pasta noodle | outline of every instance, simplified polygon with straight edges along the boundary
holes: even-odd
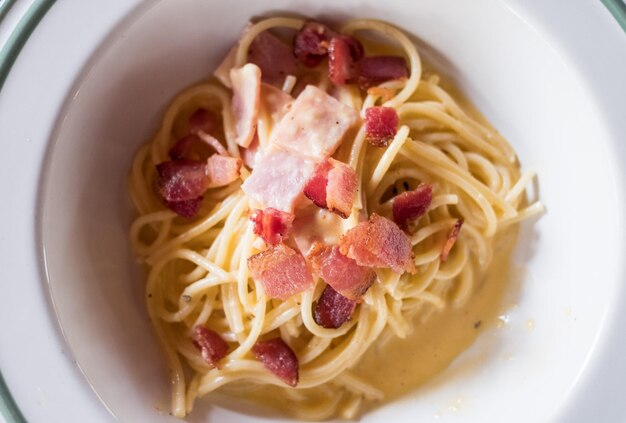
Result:
[[[411,237],[417,273],[400,275],[388,269],[377,269],[377,282],[367,291],[353,318],[335,330],[322,327],[314,321],[312,310],[324,287],[321,283],[284,301],[267,298],[258,282],[251,278],[246,259],[264,249],[247,216],[253,205],[239,187],[250,171],[242,169],[241,178],[227,186],[208,190],[197,218],[190,221],[165,208],[154,193],[155,165],[168,160],[168,150],[177,139],[177,125],[200,107],[218,112],[222,126],[220,134],[231,157],[240,157],[229,90],[213,80],[186,89],[173,100],[165,112],[159,130],[135,155],[129,178],[129,192],[138,214],[130,229],[130,239],[136,255],[147,267],[146,301],[148,313],[166,357],[172,383],[172,413],[180,418],[191,412],[195,399],[221,388],[240,393],[258,386],[272,386],[290,406],[288,411],[298,418],[317,420],[337,416],[354,419],[368,402],[382,399],[383,393],[351,371],[372,344],[384,342],[391,334],[403,338],[411,331],[412,316],[443,312],[467,301],[492,258],[495,237],[523,220],[539,215],[545,210],[540,203],[526,204],[526,189],[536,175],[530,171],[522,174],[514,150],[499,133],[464,109],[454,95],[444,89],[436,75],[425,75],[417,48],[403,32],[384,22],[357,19],[344,25],[340,32],[357,37],[370,32],[384,38],[406,58],[410,71],[408,78],[386,82],[364,93],[350,86],[336,88],[335,97],[364,115],[366,108],[380,104],[397,110],[401,126],[387,149],[380,149],[367,144],[364,126],[359,127],[333,156],[349,164],[357,172],[359,191],[350,216],[343,223],[343,232],[356,225],[362,213],[390,216],[393,194],[426,182],[432,185],[434,195],[427,214],[421,218],[419,228]],[[277,333],[295,352],[300,362],[300,379],[296,388],[288,387],[252,357],[251,350],[258,339],[268,333]],[[229,352],[219,367],[209,368],[192,343],[192,328],[201,324],[218,332],[229,343]],[[246,64],[249,45],[260,32],[276,28],[298,30],[305,22],[300,19],[276,17],[257,22],[244,33],[236,52],[236,67]],[[447,234],[460,216],[465,222],[460,236],[448,260],[443,264],[439,257]],[[261,145],[266,145],[273,127],[269,117],[260,115],[257,127]],[[297,88],[297,77],[289,74],[281,87],[287,94]],[[328,91],[332,84],[322,77],[317,86]]]

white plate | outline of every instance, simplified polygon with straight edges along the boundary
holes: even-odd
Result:
[[[550,211],[520,243],[527,272],[516,309],[510,313],[506,330],[488,332],[436,382],[406,398],[362,417],[365,423],[393,419],[397,421],[563,422],[618,421],[626,419],[626,405],[616,397],[626,390],[626,332],[618,328],[626,317],[626,294],[624,290],[626,125],[622,106],[626,93],[626,36],[602,4],[581,1],[478,0],[470,3],[451,0],[312,2],[306,6],[287,0],[238,2],[185,0],[88,2],[71,0],[52,6],[25,46],[2,89],[0,100],[0,135],[4,148],[0,176],[4,225],[0,240],[0,267],[4,284],[0,299],[0,369],[21,412],[28,421],[111,421],[111,417],[87,385],[86,378],[107,407],[121,422],[177,421],[156,409],[166,407],[167,388],[160,359],[146,322],[138,290],[141,283],[128,250],[126,230],[131,216],[124,183],[132,152],[152,133],[167,102],[182,88],[204,77],[216,64],[249,16],[286,11],[342,19],[352,17],[374,17],[394,22],[419,38],[423,52],[447,71],[519,152],[524,166],[539,171],[541,196]],[[191,416],[191,421],[267,421],[246,410],[235,411],[206,405]],[[49,297],[51,291],[64,335],[63,339]],[[534,331],[527,330],[527,320],[534,321]]]

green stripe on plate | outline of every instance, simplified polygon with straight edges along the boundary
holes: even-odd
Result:
[[[14,62],[31,34],[41,20],[56,0],[36,0],[22,18],[0,52],[0,90],[1,90]],[[0,372],[0,415],[4,417],[8,423],[27,423],[27,422],[14,400]],[[626,3],[622,0],[601,0],[623,29],[626,33]],[[0,0],[0,24],[11,8],[17,0]]]

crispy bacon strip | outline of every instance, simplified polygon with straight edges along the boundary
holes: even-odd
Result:
[[[340,252],[345,255],[355,260],[358,265],[369,267],[388,267],[398,274],[407,271],[413,273],[415,272],[411,242],[405,233],[392,221],[373,213],[368,221],[360,223],[345,234],[340,240]]]
[[[351,55],[350,46],[344,37],[334,37],[330,42],[328,50],[329,79],[337,86],[342,86],[351,82],[354,78],[354,62]]]
[[[203,326],[195,326],[193,333],[193,343],[196,348],[201,351],[202,357],[206,364],[212,367],[219,367],[219,361],[227,355],[228,349],[227,343],[215,332]]]
[[[455,244],[462,226],[464,222],[464,219],[460,218],[455,222],[455,224],[449,233],[446,241],[443,247],[440,257],[441,262],[445,262],[447,259],[452,249]]]
[[[165,206],[179,215],[185,218],[190,219],[194,218],[197,214],[199,210],[202,203],[203,197],[201,196],[194,199],[174,202],[164,201]]]
[[[366,138],[369,143],[376,147],[387,147],[391,142],[397,133],[399,122],[399,118],[395,109],[390,107],[376,106],[366,109],[365,116],[365,122]]]
[[[209,188],[224,186],[229,184],[240,177],[240,170],[243,162],[242,159],[215,154],[208,158],[206,168],[206,172],[209,178]]]
[[[351,300],[343,296],[332,288],[332,286],[327,285],[322,294],[316,303],[313,312],[313,316],[316,323],[322,327],[334,329],[338,328],[350,319],[357,305],[356,301]]]
[[[248,264],[253,279],[259,282],[263,287],[264,291],[269,298],[276,298],[285,300],[292,296],[309,288],[313,285],[313,279],[310,271],[303,256],[284,244],[280,244],[276,246],[271,246],[266,250],[248,258]]]
[[[261,71],[259,67],[252,63],[248,63],[240,68],[231,69],[230,74],[230,79],[233,91],[232,105],[233,115],[235,119],[236,139],[237,144],[243,147],[248,147],[252,140],[256,131],[257,120],[259,109],[261,81]]]
[[[345,163],[344,163],[331,158],[318,165],[314,174],[309,180],[304,188],[304,195],[316,204],[318,207],[325,208],[339,215],[344,219],[348,217],[351,211],[357,187],[357,179],[355,171]]]
[[[274,338],[269,340],[259,341],[252,347],[252,352],[255,356],[265,367],[288,385],[293,387],[297,386],[299,379],[299,362],[297,357],[291,348],[280,338]]]
[[[392,207],[393,219],[398,226],[410,234],[414,233],[416,228],[415,222],[427,212],[432,200],[432,186],[429,184],[420,184],[417,189],[411,191],[407,191],[396,196],[393,200]]]
[[[329,44],[331,39],[336,33],[326,26],[318,22],[312,21],[308,21],[301,28],[294,38],[293,45],[293,52],[296,58],[305,65],[309,67],[315,67],[321,63],[328,53]]]
[[[287,238],[294,219],[295,215],[290,213],[286,213],[276,209],[269,207],[263,210],[257,209],[250,214],[250,219],[253,223],[253,232],[264,240],[268,244],[273,245],[277,245]]]
[[[366,89],[372,86],[391,80],[407,78],[409,73],[405,58],[397,56],[373,56],[371,57],[366,57],[359,61],[358,66],[358,82],[361,89]]]
[[[158,193],[163,200],[170,202],[177,202],[190,200],[194,200],[203,194],[209,187],[211,180],[206,171],[206,164],[200,161],[185,159],[162,162],[156,166],[157,172],[156,186]]]
[[[324,281],[343,296],[354,301],[359,301],[364,294],[376,280],[376,274],[371,268],[359,265],[354,259],[347,257],[341,253],[339,246],[327,246],[318,242],[313,245],[307,257],[315,270]]]

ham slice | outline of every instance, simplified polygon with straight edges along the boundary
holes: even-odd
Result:
[[[280,89],[266,83],[261,83],[261,102],[260,106],[263,113],[267,114],[272,124],[275,125],[282,120],[292,106],[294,98]]]
[[[368,221],[360,223],[345,234],[340,240],[340,252],[348,257],[354,259],[360,266],[383,268],[388,267],[398,274],[407,271],[411,273],[415,272],[411,242],[407,236],[395,223],[388,219],[373,213]]]
[[[215,154],[208,158],[206,166],[206,174],[208,175],[209,181],[208,188],[218,187],[227,185],[236,180],[240,177],[240,171],[242,163],[242,159]]]
[[[320,243],[316,243],[308,254],[308,258],[316,272],[328,284],[336,291],[348,299],[355,301],[359,301],[363,295],[376,280],[376,274],[371,268],[359,265],[354,259],[347,257],[341,253],[339,246],[326,246]]]
[[[307,183],[304,189],[304,195],[311,200],[319,207],[326,208],[345,219],[350,215],[357,187],[357,177],[355,171],[345,163],[330,158],[317,167],[315,173]]]
[[[356,301],[351,300],[343,296],[328,285],[324,290],[315,305],[313,312],[314,319],[317,324],[325,328],[335,329],[338,328],[350,319],[357,305]]]
[[[252,352],[259,361],[270,371],[288,385],[293,387],[297,386],[299,379],[299,362],[293,350],[280,338],[274,338],[263,341],[258,341],[252,348]]]
[[[442,250],[440,257],[441,262],[445,262],[447,259],[452,249],[455,244],[462,226],[465,220],[461,218],[455,222],[455,224],[449,233],[446,241]]]
[[[358,114],[354,109],[340,102],[325,92],[309,84],[294,102],[291,108],[276,127],[272,135],[271,143],[300,155],[308,157],[318,161],[322,161],[331,155],[337,149],[345,134],[358,120]]]
[[[253,64],[249,63],[239,68],[231,69],[230,76],[233,91],[232,104],[233,115],[235,120],[236,138],[237,144],[243,147],[249,146],[255,134],[259,109],[261,80],[261,71],[259,67]]]
[[[432,186],[428,184],[420,184],[417,189],[399,194],[393,200],[392,207],[393,219],[398,226],[410,234],[414,233],[416,228],[416,221],[427,212],[432,200]]]
[[[206,364],[212,367],[218,367],[219,361],[225,357],[228,351],[228,345],[217,333],[203,326],[196,326],[193,331],[193,343],[196,348],[201,351],[202,357]]]
[[[387,147],[391,142],[397,133],[399,122],[398,114],[394,108],[379,106],[367,108],[365,114],[365,128],[367,141],[372,145],[378,147]]]
[[[274,245],[278,244],[288,237],[288,234],[295,216],[272,208],[267,208],[264,210],[256,209],[250,214],[250,219],[253,223],[253,232],[264,240],[267,244]]]
[[[253,169],[262,156],[262,151],[258,137],[258,134],[255,133],[255,135],[249,146],[247,148],[239,147],[239,150],[244,163],[249,169]]]
[[[292,213],[297,202],[303,197],[302,193],[304,186],[315,170],[316,162],[285,150],[273,148],[266,152],[256,165],[253,172],[242,185],[242,190],[252,199],[256,201],[264,207],[271,207],[288,213]]]
[[[387,81],[392,80],[407,78],[409,73],[405,58],[397,56],[373,56],[371,57],[366,57],[359,61],[358,66],[358,82],[361,89],[366,89],[372,86],[380,84]]]
[[[292,296],[313,286],[313,279],[310,271],[303,256],[284,244],[270,247],[264,251],[248,258],[248,264],[253,279],[262,285],[267,297],[285,300]]]

